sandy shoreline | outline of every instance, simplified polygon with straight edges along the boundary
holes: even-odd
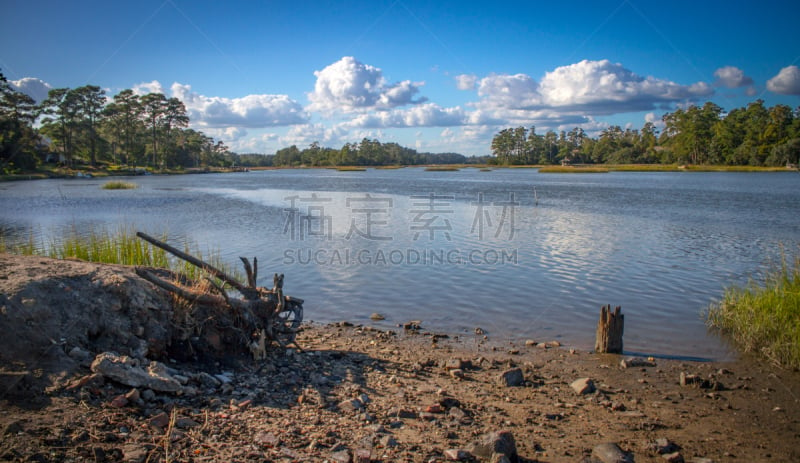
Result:
[[[24,364],[0,353],[0,459],[15,461],[455,461],[589,461],[600,444],[614,443],[636,462],[691,461],[794,461],[800,460],[800,375],[747,357],[733,362],[697,362],[655,359],[623,369],[624,356],[600,355],[551,344],[527,345],[523,342],[482,342],[482,336],[446,337],[425,331],[409,332],[342,324],[306,325],[297,338],[302,350],[276,351],[266,360],[258,363],[245,359],[226,366],[160,359],[181,383],[180,392],[163,392],[126,386],[92,372],[89,367],[97,352],[90,352],[69,371],[50,368],[46,362]],[[48,260],[28,262],[4,255],[0,260],[1,322],[4,349],[15,341],[7,323],[29,284],[16,280],[25,267],[54,264]],[[497,434],[514,439],[513,455],[507,445],[492,457],[480,443]],[[590,378],[595,390],[577,391],[576,380]],[[83,271],[106,272],[93,264],[75,264]],[[55,271],[63,274],[75,266],[65,264]],[[38,270],[29,274],[28,279],[44,278]],[[125,269],[111,268],[110,272],[124,274]]]

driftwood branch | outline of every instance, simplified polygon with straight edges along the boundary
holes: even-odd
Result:
[[[203,261],[181,251],[146,234],[142,232],[136,232],[137,236],[154,245],[207,272],[223,281],[239,291],[245,298],[250,299],[259,297],[253,294],[255,288],[249,288],[243,285],[238,281],[221,270]]]
[[[240,257],[240,259],[243,263],[248,280],[248,284],[250,288],[256,288],[257,270],[257,266],[255,271],[246,257]],[[257,261],[254,257],[254,264],[257,264]]]
[[[167,270],[139,267],[135,269],[137,274],[146,280],[165,290],[182,298],[199,307],[217,321],[209,333],[209,344],[219,343],[220,334],[235,333],[227,339],[236,338],[240,348],[248,348],[256,359],[264,358],[266,341],[275,342],[284,347],[295,343],[295,337],[303,318],[302,299],[283,295],[283,274],[275,274],[272,289],[257,287],[257,259],[253,258],[252,267],[247,258],[241,257],[247,276],[247,285],[243,284],[215,267],[143,233],[137,231],[137,236],[154,245],[200,268],[224,283],[221,285],[209,278],[205,279],[212,285],[206,291],[186,285],[193,285],[185,277]],[[228,296],[223,285],[229,285],[240,292],[242,299]],[[244,332],[245,338],[240,337]]]

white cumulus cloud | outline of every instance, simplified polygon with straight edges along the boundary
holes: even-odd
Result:
[[[160,93],[164,94],[165,90],[159,81],[155,80],[149,82],[145,82],[134,85],[131,90],[137,95],[141,96],[150,93]]]
[[[783,68],[776,76],[767,81],[767,89],[775,93],[787,95],[800,95],[800,69],[796,66],[792,65]]]
[[[459,107],[443,108],[433,103],[426,103],[409,108],[400,108],[389,111],[381,111],[358,115],[345,124],[350,127],[369,128],[384,128],[423,127],[444,127],[462,125],[465,121],[465,112]]]
[[[492,74],[480,80],[478,87],[478,94],[482,99],[486,106],[493,108],[499,107],[513,109],[518,109],[541,106],[542,100],[537,83],[530,76],[523,74],[510,75],[502,74]]]
[[[579,108],[590,114],[611,114],[619,112],[647,110],[652,109],[658,104],[686,100],[692,100],[713,94],[713,89],[707,84],[702,82],[687,86],[678,84],[667,80],[650,77],[642,77],[627,69],[618,63],[613,63],[608,60],[592,61],[584,60],[578,63],[557,68],[553,71],[545,74],[540,86],[540,91],[546,104],[552,107],[570,107]]]
[[[14,81],[8,81],[12,89],[27,95],[34,99],[36,103],[40,103],[47,98],[49,90],[51,90],[53,86],[38,78],[27,77]]]
[[[736,88],[748,86],[753,84],[753,79],[750,77],[745,75],[742,70],[734,66],[725,66],[718,69],[713,73],[716,78],[715,85],[718,86],[728,88]]]
[[[316,81],[314,91],[307,94],[311,104],[308,109],[325,113],[342,112],[358,112],[377,109],[383,110],[411,104],[417,104],[423,102],[425,98],[414,99],[422,83],[413,83],[407,80],[389,85],[383,75],[381,69],[359,62],[355,58],[347,56],[334,63],[329,65],[320,71],[315,71]]]
[[[183,101],[192,123],[201,127],[225,127],[258,128],[293,125],[307,122],[308,116],[299,103],[284,95],[262,94],[253,94],[238,98],[210,97],[193,92],[190,85],[181,84],[176,82],[171,87],[172,95]]]
[[[479,101],[470,105],[478,109],[469,117],[475,124],[489,124],[504,120],[511,122],[551,124],[559,120],[559,125],[587,123],[589,117],[629,112],[653,110],[665,105],[696,100],[713,94],[714,90],[708,83],[700,82],[690,85],[681,85],[669,80],[640,76],[619,64],[605,60],[593,61],[585,60],[574,64],[559,67],[545,74],[540,83],[525,74],[492,74],[480,80],[478,87]]]
[[[476,86],[477,80],[477,76],[472,74],[463,74],[455,76],[457,88],[460,90],[474,90]]]

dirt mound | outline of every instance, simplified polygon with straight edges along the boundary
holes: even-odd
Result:
[[[53,374],[68,375],[82,360],[93,358],[91,354],[108,350],[138,358],[162,356],[169,344],[172,311],[169,299],[135,274],[131,267],[94,264],[80,261],[58,260],[40,257],[0,254],[0,365],[6,377],[16,378],[20,375],[30,374],[40,379]]]

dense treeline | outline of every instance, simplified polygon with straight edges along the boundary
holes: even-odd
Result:
[[[455,153],[420,153],[413,149],[401,146],[396,143],[383,143],[365,137],[360,143],[347,143],[340,149],[320,147],[318,143],[313,143],[306,149],[301,150],[295,145],[277,151],[272,160],[273,166],[374,166],[397,165],[452,164],[461,164],[473,162],[485,162],[485,159],[468,158],[463,155]]]
[[[109,101],[101,87],[89,85],[73,89],[67,88],[50,89],[46,99],[38,104],[29,96],[13,89],[0,72],[0,173],[34,169],[43,162],[57,162],[71,167],[78,161],[95,165],[108,163],[159,168],[230,165],[230,154],[225,146],[202,133],[188,128],[189,119],[184,105],[178,98],[166,98],[162,93],[152,93],[140,96],[129,89],[121,91]]]
[[[595,138],[588,137],[582,129],[576,127],[568,132],[537,134],[534,127],[527,129],[523,127],[504,129],[492,139],[493,163],[506,164],[607,163],[612,164],[646,163],[681,164],[707,164],[773,166],[797,164],[800,159],[800,107],[793,111],[788,105],[778,105],[767,108],[761,99],[724,114],[722,108],[711,102],[663,115],[664,130],[659,134],[654,123],[648,122],[639,130],[614,126],[608,127]]]

